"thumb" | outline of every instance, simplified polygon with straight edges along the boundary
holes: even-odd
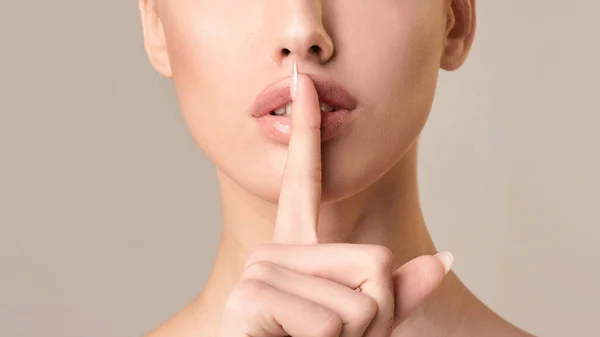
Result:
[[[396,326],[404,320],[439,287],[450,270],[454,260],[453,256],[448,252],[442,252],[434,256],[428,255],[418,257],[408,262],[392,273],[395,295],[395,324]]]

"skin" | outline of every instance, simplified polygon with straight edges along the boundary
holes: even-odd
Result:
[[[425,225],[419,202],[416,165],[418,138],[429,116],[440,69],[454,70],[464,64],[475,34],[475,0],[380,0],[376,4],[360,0],[331,1],[139,0],[146,49],[154,69],[174,83],[184,118],[197,144],[216,165],[222,200],[222,235],[218,254],[205,289],[188,306],[147,336],[390,336],[530,336],[496,315],[468,291],[453,273],[445,274],[444,262],[450,262],[447,254],[438,255]],[[292,138],[288,147],[266,139],[248,110],[257,94],[270,84],[289,75],[294,62],[303,73],[325,75],[342,84],[357,99],[356,118],[339,136],[322,144],[318,130],[320,119],[317,94],[309,77],[300,73],[293,105]]]

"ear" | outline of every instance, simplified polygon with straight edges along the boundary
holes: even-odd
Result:
[[[164,29],[157,10],[156,0],[138,0],[142,24],[145,49],[149,58],[150,62],[156,71],[166,78],[171,78],[172,75],[170,63],[165,37]]]
[[[444,50],[441,61],[441,68],[445,70],[457,70],[465,61],[473,43],[476,27],[476,0],[448,0],[448,10]]]

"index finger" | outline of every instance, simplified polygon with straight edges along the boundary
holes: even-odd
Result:
[[[321,111],[317,92],[312,81],[308,76],[297,73],[297,66],[295,62],[293,71],[292,98],[292,127],[286,164],[283,173],[273,240],[274,243],[297,244],[317,244],[317,223],[319,207],[321,200],[321,181],[322,177],[321,162]]]

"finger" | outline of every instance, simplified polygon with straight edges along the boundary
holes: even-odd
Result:
[[[341,318],[331,310],[307,300],[279,290],[261,281],[255,280],[245,280],[237,284],[230,296],[225,308],[226,314],[222,316],[228,321],[223,321],[218,336],[224,337],[235,336],[271,337],[295,336],[338,337],[342,328]]]
[[[451,254],[446,251],[435,256],[421,256],[410,261],[397,269],[392,275],[395,292],[395,324],[398,325],[407,317],[435,291],[441,284],[450,269],[453,262],[453,258]]]
[[[259,261],[269,261],[300,273],[311,275],[339,283],[351,289],[360,289],[362,293],[372,298],[377,303],[378,311],[364,336],[388,336],[393,326],[394,304],[394,291],[392,281],[390,276],[393,257],[389,249],[381,246],[359,244],[320,244],[309,246],[299,246],[267,245],[256,249],[250,257],[246,266]]]
[[[321,117],[320,105],[317,92],[312,81],[307,75],[297,74],[297,66],[294,64],[294,80],[297,84],[292,107],[292,128],[286,163],[283,174],[273,241],[277,243],[294,244],[317,244],[317,222],[321,193],[321,139],[320,135]]]
[[[338,283],[322,278],[300,273],[267,261],[261,261],[252,264],[247,268],[242,276],[242,280],[259,280],[279,290],[311,301],[330,309],[339,315],[342,320],[343,326],[340,337],[362,337],[368,327],[378,311],[377,303],[370,297]]]

